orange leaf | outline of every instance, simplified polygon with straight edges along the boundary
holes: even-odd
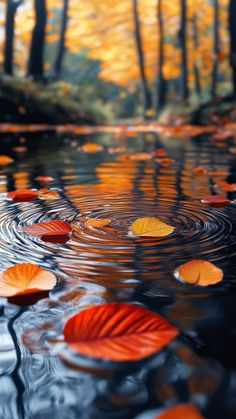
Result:
[[[150,160],[152,158],[152,154],[150,153],[141,152],[139,153],[135,153],[131,155],[130,154],[130,159],[132,160],[141,161]]]
[[[162,165],[161,166],[165,167],[169,167],[173,162],[173,159],[166,157],[162,158],[158,158],[154,160]]]
[[[34,236],[40,236],[38,237],[57,235],[55,236],[62,235],[68,235],[71,231],[71,227],[67,222],[60,220],[54,220],[50,221],[36,223],[32,225],[22,227],[26,232]]]
[[[109,219],[102,219],[88,218],[85,223],[85,227],[104,228],[102,227],[104,227],[108,225],[110,221]]]
[[[16,201],[26,201],[36,199],[38,196],[38,192],[33,190],[27,189],[20,189],[18,190],[12,191],[7,193],[7,198]]]
[[[201,202],[205,204],[207,204],[213,207],[223,207],[229,203],[230,201],[225,196],[221,195],[212,195],[201,199]]]
[[[0,155],[0,166],[8,165],[9,164],[13,162],[13,159],[6,155]]]
[[[198,168],[193,169],[193,173],[196,175],[200,175],[207,174],[207,170],[201,167],[196,167]]]
[[[189,404],[184,404],[173,406],[169,408],[164,412],[157,417],[156,419],[203,419],[203,417],[199,412],[196,407],[192,404],[188,403]]]
[[[48,200],[46,199],[54,199],[58,198],[59,195],[58,194],[56,191],[45,189],[41,189],[40,191],[39,189],[39,194],[40,198]]]
[[[160,350],[170,342],[178,334],[178,330],[160,316],[144,308],[130,304],[122,303],[106,303],[104,304],[83,310],[72,317],[67,321],[64,327],[64,336],[65,340],[71,349],[81,354],[89,357],[107,359],[114,361],[133,361],[142,359],[151,355]]]
[[[223,273],[221,269],[217,267],[213,264],[207,261],[201,260],[192,260],[182,265],[177,269],[176,273],[176,277],[181,280],[189,284],[201,286],[206,286],[215,284],[221,281],[223,277]]]
[[[217,182],[217,185],[221,188],[228,192],[235,192],[236,190],[236,183],[230,184],[226,182],[222,181],[223,182]]]
[[[0,275],[0,297],[9,297],[32,293],[37,293],[45,290],[49,290],[53,288],[56,284],[56,278],[54,274],[42,268],[37,265],[29,263],[19,263],[3,271]]]
[[[163,222],[157,218],[151,217],[142,217],[144,218],[139,218],[134,221],[131,226],[131,229],[132,233],[138,236],[157,237],[162,237],[166,236],[170,234],[174,231],[175,228]]]
[[[43,182],[47,183],[56,180],[52,177],[48,176],[49,177],[45,176],[37,176],[36,179],[37,180],[41,182]]]
[[[103,150],[103,146],[99,144],[91,142],[89,142],[81,146],[81,150],[87,153],[93,153],[98,152]]]

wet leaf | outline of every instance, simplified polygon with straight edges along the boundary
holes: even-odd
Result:
[[[48,176],[37,176],[36,179],[37,180],[41,182],[47,183],[56,180],[52,177]]]
[[[204,419],[203,417],[198,410],[193,404],[187,403],[189,404],[184,404],[173,406],[169,408],[165,411],[156,417],[155,419]]]
[[[41,189],[40,191],[39,189],[39,197],[46,200],[49,199],[57,199],[59,196],[57,192],[57,191],[45,189]]]
[[[221,188],[228,192],[235,192],[236,190],[236,183],[230,184],[226,182],[222,181],[218,181],[220,182],[217,182],[217,185]]]
[[[171,234],[174,230],[176,228],[163,222],[157,218],[151,217],[142,217],[144,218],[139,218],[135,220],[132,224],[130,228],[133,234],[137,236],[158,237],[163,237]]]
[[[18,190],[12,191],[7,193],[7,198],[16,201],[21,202],[28,201],[32,201],[32,200],[37,198],[38,196],[38,191],[27,189],[20,189]]]
[[[227,205],[227,204],[231,201],[224,196],[222,195],[211,195],[206,197],[205,197],[201,199],[201,202],[205,204],[209,205],[213,207],[223,207]]]
[[[223,271],[210,262],[202,260],[193,260],[188,262],[187,262],[180,266],[177,270],[175,274],[177,278],[189,284],[201,286],[206,286],[215,284],[220,282],[223,278]]]
[[[179,331],[160,316],[144,308],[130,304],[120,303],[107,303],[83,310],[72,317],[67,321],[64,327],[64,336],[65,340],[71,349],[83,355],[94,358],[100,358],[115,361],[133,361],[142,359],[151,355],[160,350],[176,337]]]
[[[37,265],[29,263],[21,263],[13,266],[3,271],[0,275],[0,297],[9,297],[21,295],[26,294],[37,293],[45,290],[46,291],[52,289],[56,284],[56,278],[54,274],[42,268]]]
[[[81,148],[82,151],[88,153],[92,153],[99,152],[103,150],[103,146],[99,144],[91,142],[89,142],[87,143],[82,145]]]
[[[87,218],[84,225],[87,227],[102,228],[108,225],[110,221],[109,219],[99,219],[91,218]]]
[[[8,165],[9,164],[13,162],[13,159],[10,157],[6,155],[0,155],[0,166]]]
[[[193,169],[193,173],[196,175],[200,175],[207,174],[207,170],[201,167],[198,167]]]
[[[28,226],[24,226],[23,229],[28,233],[34,236],[38,236],[40,237],[45,236],[49,236],[68,235],[71,231],[71,227],[67,222],[60,220],[53,220],[51,221],[47,221],[33,224]]]

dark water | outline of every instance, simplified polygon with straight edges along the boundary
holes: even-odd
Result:
[[[236,418],[236,258],[236,201],[224,208],[211,208],[200,203],[202,197],[220,191],[214,186],[217,178],[213,176],[195,176],[192,171],[198,165],[210,170],[226,171],[224,178],[236,182],[236,156],[229,153],[232,140],[220,144],[220,148],[206,136],[188,140],[179,138],[163,139],[153,134],[143,134],[121,139],[109,134],[76,137],[39,134],[25,135],[27,150],[19,153],[13,150],[19,143],[18,136],[1,136],[0,154],[6,153],[15,158],[15,164],[0,168],[0,240],[1,270],[19,262],[32,262],[55,272],[60,283],[49,296],[28,307],[14,304],[0,298],[0,419],[80,418],[84,419],[135,418],[142,413],[142,418],[153,418],[158,409],[181,402],[193,401],[206,418]],[[89,368],[89,362],[82,366],[67,352],[67,363],[62,362],[63,348],[52,342],[59,337],[64,319],[87,305],[103,303],[107,301],[119,301],[140,304],[160,314],[181,330],[180,336],[157,355],[140,363]],[[22,225],[58,218],[77,223],[81,216],[111,218],[111,227],[103,230],[84,230],[75,234],[64,244],[44,242],[23,232]],[[210,260],[224,271],[224,281],[217,286],[202,288],[181,284],[172,275],[178,265],[192,259]],[[126,234],[131,221],[142,216],[155,216],[175,226],[175,232],[171,237],[135,240]],[[4,192],[22,188],[39,188],[38,175],[55,177],[50,187],[59,189],[59,198],[54,200],[14,203],[6,201]],[[119,161],[116,154],[109,154],[109,147],[123,144],[130,153],[164,148],[174,162],[167,168],[154,161]],[[90,141],[95,141],[104,145],[104,151],[92,154],[78,152],[78,145]],[[236,198],[236,194],[230,193],[230,199]]]

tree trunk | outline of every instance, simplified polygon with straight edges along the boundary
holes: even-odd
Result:
[[[65,36],[68,20],[68,10],[69,0],[64,0],[62,13],[61,26],[59,43],[55,61],[53,69],[53,77],[58,78],[60,74],[61,70],[62,62],[65,49]]]
[[[217,80],[218,68],[218,64],[219,44],[219,5],[218,0],[213,0],[214,14],[213,34],[214,38],[213,43],[213,58],[212,77],[212,81],[211,92],[212,98],[215,98],[216,94]]]
[[[157,110],[159,111],[165,105],[166,99],[166,81],[164,78],[163,72],[164,56],[164,28],[163,23],[162,4],[162,0],[158,0],[157,11],[157,17],[159,29],[159,60],[158,67],[157,88]]]
[[[193,44],[196,51],[198,50],[199,46],[199,41],[197,23],[197,18],[195,14],[192,19],[193,40]],[[195,86],[196,93],[200,96],[201,94],[201,86],[200,82],[199,71],[197,63],[195,61],[193,69],[194,72]]]
[[[180,29],[179,33],[179,37],[181,52],[181,74],[180,78],[181,86],[181,93],[183,100],[187,100],[189,96],[188,78],[187,59],[187,51],[186,34],[187,24],[186,20],[187,16],[187,0],[180,0],[181,10]]]
[[[30,50],[28,66],[28,75],[32,76],[37,80],[43,79],[43,54],[45,34],[45,30],[47,17],[46,8],[46,0],[34,0],[35,16],[35,25],[33,31]]]
[[[230,0],[229,7],[229,22],[230,42],[230,62],[232,69],[233,94],[234,98],[235,100],[236,98],[236,25],[235,27],[236,19],[236,1],[234,0]]]
[[[148,111],[152,108],[152,98],[151,93],[149,89],[145,73],[144,57],[143,54],[142,43],[140,30],[140,26],[138,13],[137,0],[132,0],[133,2],[133,7],[134,27],[134,31],[137,53],[139,66],[141,79],[142,89],[143,93],[144,111],[144,117],[145,117],[149,116],[147,115]]]
[[[7,74],[12,75],[13,73],[13,55],[14,33],[14,26],[15,14],[17,9],[21,2],[22,1],[19,1],[7,0],[6,10],[5,29],[5,35],[4,56],[4,61],[3,65],[4,71]]]

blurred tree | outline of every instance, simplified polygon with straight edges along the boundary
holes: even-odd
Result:
[[[229,22],[230,42],[230,62],[232,69],[233,92],[233,93],[235,100],[236,98],[236,1],[234,0],[230,0],[229,7]]]
[[[216,95],[217,78],[218,70],[218,65],[219,45],[219,5],[218,0],[213,0],[214,15],[213,32],[213,48],[212,69],[212,79],[211,92],[211,96],[214,98]]]
[[[5,29],[5,34],[4,55],[4,65],[3,65],[5,73],[11,75],[13,74],[13,54],[14,32],[14,28],[15,14],[18,7],[22,2],[22,0],[7,0],[6,8]]]
[[[145,68],[143,51],[141,35],[140,29],[140,25],[138,11],[138,7],[137,0],[132,0],[133,2],[133,8],[134,28],[134,32],[135,40],[136,44],[137,54],[139,65],[141,80],[143,94],[144,110],[144,117],[148,117],[148,111],[151,110],[152,106],[152,98],[151,93],[149,89],[147,80],[145,72]]]
[[[166,100],[166,81],[164,77],[163,71],[164,59],[164,32],[163,19],[162,4],[162,0],[158,0],[157,7],[157,17],[159,29],[159,43],[158,47],[159,53],[158,67],[157,88],[157,107],[158,111],[164,107]]]
[[[192,17],[192,24],[193,40],[193,44],[196,52],[197,50],[198,52],[199,45],[198,26],[197,21],[197,17],[196,12]],[[198,65],[195,59],[193,66],[194,78],[195,84],[195,88],[196,92],[200,97],[201,93],[201,86]]]
[[[187,0],[180,0],[180,21],[179,40],[181,51],[181,73],[180,77],[181,93],[183,100],[187,100],[189,96],[188,77],[188,73],[187,52],[187,42],[186,38],[187,32]]]
[[[43,80],[43,53],[45,37],[45,33],[47,17],[46,0],[34,0],[35,19],[35,23],[32,36],[28,65],[28,75],[33,76],[37,80]]]
[[[69,0],[63,0],[62,16],[61,20],[60,35],[57,52],[56,51],[56,56],[52,71],[53,75],[54,78],[58,78],[61,72],[61,68],[63,59],[63,57],[65,50],[65,35],[67,27],[68,21],[68,12]]]

